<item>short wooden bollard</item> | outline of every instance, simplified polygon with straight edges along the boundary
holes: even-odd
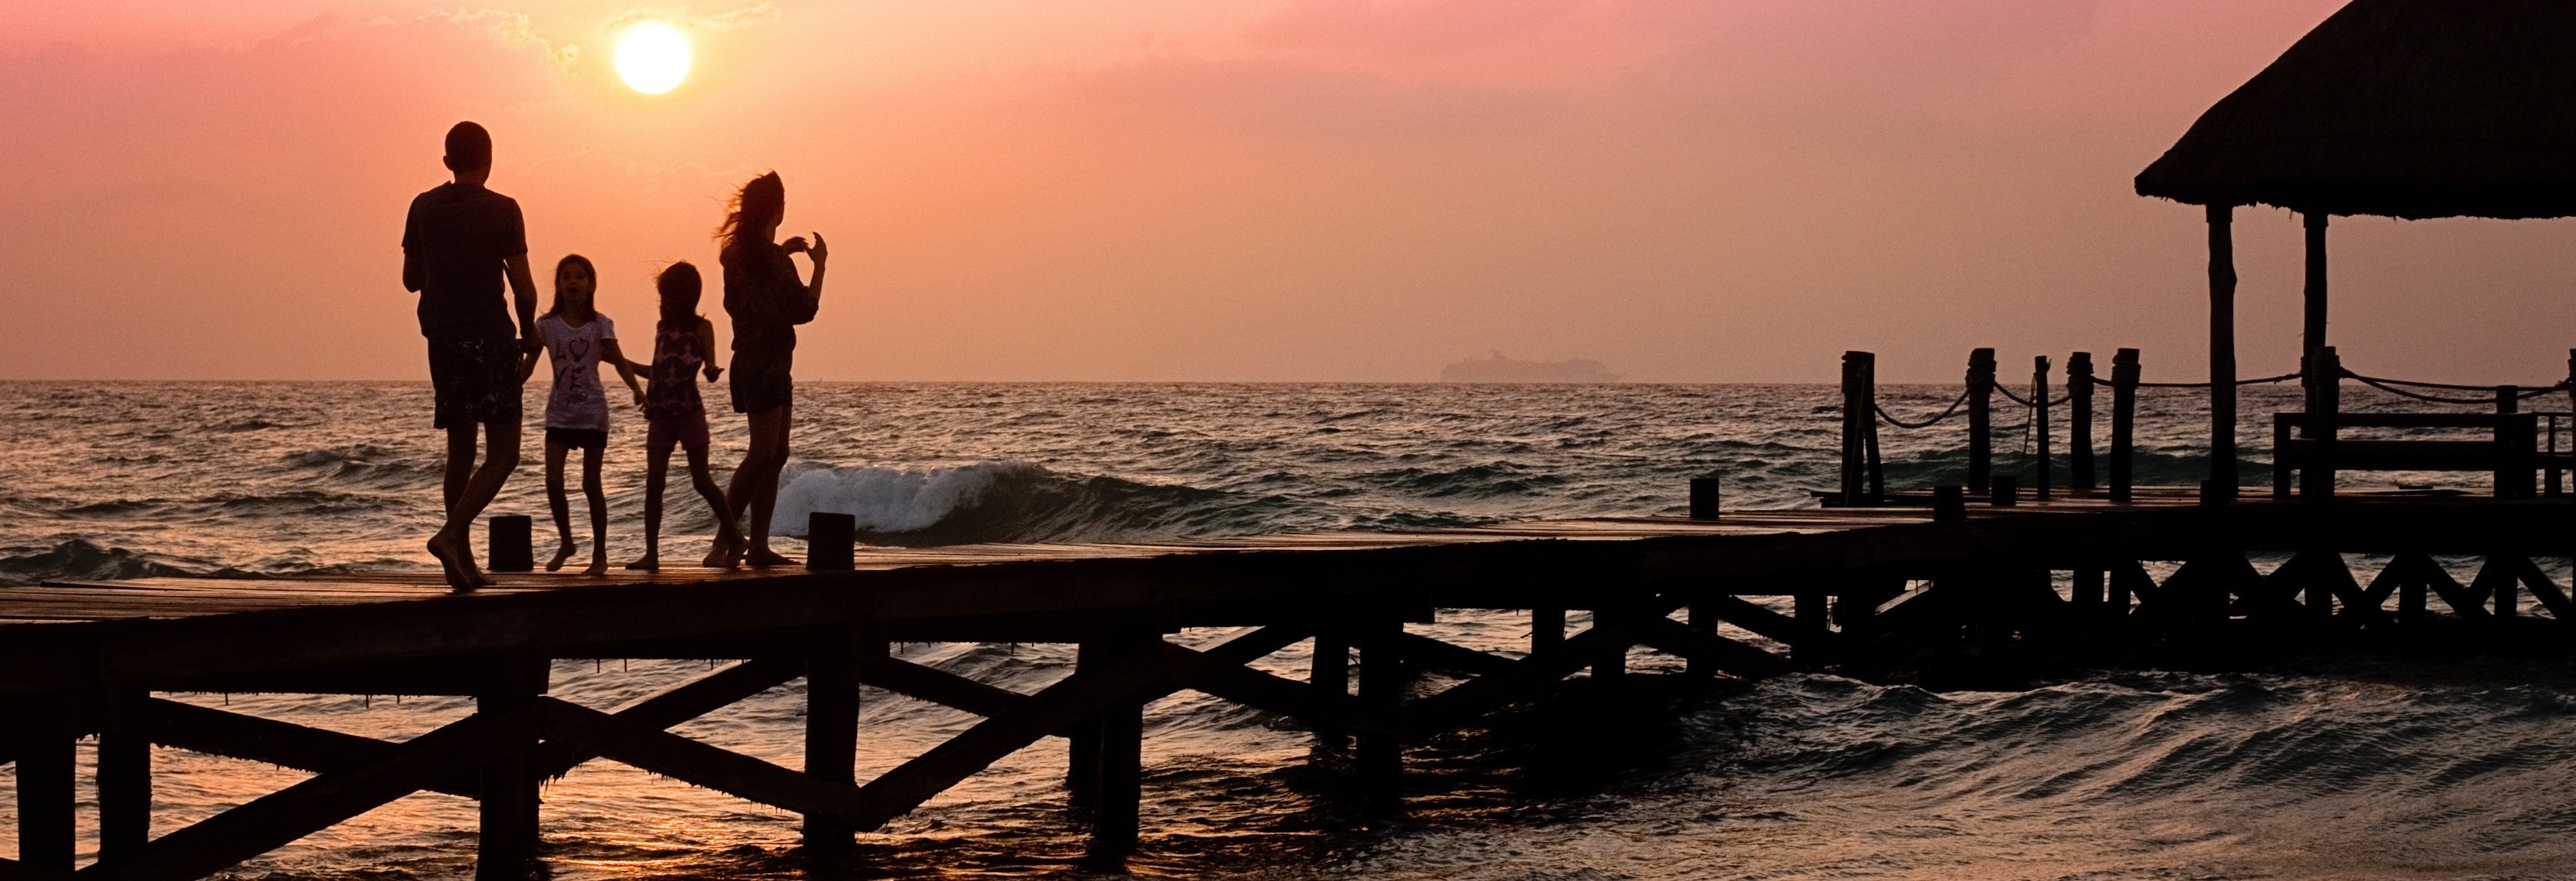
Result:
[[[1720,519],[1721,479],[1715,476],[1690,479],[1689,516],[1692,520],[1714,521]]]
[[[1939,485],[1934,488],[1933,503],[1933,517],[1936,522],[1950,522],[1967,520],[1964,487],[1957,485]]]
[[[809,514],[807,569],[814,571],[848,571],[854,569],[855,515],[820,511]]]
[[[517,572],[534,570],[532,539],[532,518],[525,515],[497,515],[489,518],[487,568],[493,571]]]
[[[1989,502],[1992,507],[2014,507],[2017,503],[2018,482],[2016,476],[2008,475],[1996,475],[1991,478]]]

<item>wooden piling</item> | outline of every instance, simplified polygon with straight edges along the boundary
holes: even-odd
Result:
[[[1717,636],[1717,626],[1720,620],[1715,611],[1698,604],[1693,604],[1686,609],[1686,622],[1692,633],[1707,637]],[[1698,655],[1685,657],[1685,674],[1697,676],[1709,676],[1719,671],[1709,658]]]
[[[534,867],[539,836],[539,780],[530,760],[537,742],[533,737],[492,752],[481,770],[479,792],[480,829],[476,867],[476,881],[525,881]],[[535,706],[546,690],[547,666],[542,656],[512,657],[497,665],[495,678],[477,694],[477,714],[489,717],[520,712]]]
[[[75,865],[75,752],[78,735],[77,704],[70,694],[44,693],[23,696],[7,705],[13,717],[7,724],[11,730],[18,805],[18,864],[23,870],[53,872],[69,876]]]
[[[138,856],[150,841],[152,779],[150,730],[145,714],[148,692],[121,690],[103,696],[104,723],[98,740],[96,781],[99,809],[99,860],[105,864]]]
[[[1100,713],[1098,731],[1098,777],[1093,832],[1086,854],[1086,863],[1094,870],[1118,869],[1135,850],[1139,836],[1141,795],[1141,752],[1144,699],[1124,698],[1108,703]],[[1153,633],[1132,633],[1119,640],[1115,650],[1122,660],[1160,640]]]
[[[856,744],[860,700],[857,664],[858,654],[851,631],[845,627],[823,627],[810,634],[806,654],[806,721],[803,768],[807,775],[831,783],[855,786]],[[840,856],[851,850],[855,830],[845,822],[821,815],[807,814],[802,828],[805,851],[810,856]]]
[[[848,571],[854,568],[855,558],[854,553],[856,520],[853,514],[816,511],[809,513],[806,568],[811,571]]]
[[[1966,513],[1964,488],[1958,485],[1935,485],[1932,510],[1935,522],[1953,522],[1966,520]]]
[[[1972,349],[1966,376],[1968,416],[1968,453],[1969,459],[1967,485],[1969,491],[1982,494],[1988,491],[1992,474],[1991,398],[1996,372],[1994,350],[1990,348]]]
[[[2132,488],[2136,391],[2141,380],[2140,351],[2131,347],[2115,350],[2112,378],[2112,417],[2108,467],[2109,497],[2115,503],[2126,504],[2133,501]]]
[[[2070,492],[2078,497],[2089,497],[2096,488],[2096,478],[2093,443],[2093,391],[2095,383],[2092,359],[2088,352],[2075,352],[2070,354],[2067,364],[2067,384],[2070,409],[2068,421],[2070,436],[2068,450],[2070,463],[2069,484]]]
[[[1094,715],[1081,718],[1066,728],[1067,752],[1066,785],[1069,803],[1077,809],[1091,809],[1097,805],[1101,764],[1101,717]],[[1116,649],[1114,645],[1094,637],[1077,643],[1075,673],[1101,670],[1110,666]]]
[[[1867,476],[1868,501],[1872,506],[1884,504],[1886,493],[1884,470],[1881,456],[1875,398],[1875,357],[1871,355],[1863,362],[1860,379],[1864,392],[1862,426]]]
[[[1310,660],[1309,684],[1325,699],[1349,698],[1349,641],[1337,632],[1317,633],[1313,640],[1313,654]],[[1347,745],[1347,732],[1334,725],[1319,722],[1314,727],[1322,746],[1337,750]]]
[[[1688,515],[1691,520],[1712,521],[1720,520],[1722,493],[1721,478],[1716,475],[1690,479],[1689,488]]]
[[[2206,207],[2209,251],[2210,321],[2209,373],[2211,418],[2210,477],[2204,491],[2211,502],[2228,503],[2236,498],[2239,486],[2236,443],[2237,401],[2234,314],[2234,296],[2238,281],[2233,259],[2232,230],[2232,206],[2214,204]]]
[[[2519,386],[2503,385],[2495,387],[2495,407],[2498,420],[2495,434],[2497,466],[2494,492],[2497,497],[2522,499],[2535,497],[2533,454],[2537,446],[2537,417],[2518,415]]]
[[[2052,461],[2050,419],[2049,383],[2050,362],[2047,356],[2035,356],[2032,388],[2034,408],[2032,429],[2035,450],[2033,496],[2036,501],[2048,501],[2051,497]]]
[[[2010,475],[1997,475],[1992,478],[1989,489],[1989,504],[1993,507],[2016,507],[2018,494],[2017,477]]]
[[[2305,428],[2309,439],[2311,456],[2304,462],[2300,474],[2301,498],[2311,501],[2323,501],[2333,497],[2337,474],[2335,462],[2340,416],[2339,400],[2341,368],[2338,354],[2333,346],[2319,346],[2307,356],[2305,368],[2309,382]]]
[[[532,518],[526,515],[497,515],[489,518],[487,528],[488,542],[486,568],[492,571],[513,572],[525,572],[534,570]]]
[[[1542,607],[1531,609],[1530,653],[1534,654],[1555,648],[1565,641],[1566,609],[1562,607]]]
[[[1381,718],[1391,719],[1399,716],[1411,677],[1402,657],[1403,620],[1398,615],[1380,614],[1365,622],[1357,640],[1362,657],[1357,698],[1364,707]],[[1373,801],[1390,802],[1401,800],[1402,744],[1393,732],[1382,729],[1359,734],[1354,765],[1360,786]]]
[[[1811,632],[1820,633],[1831,632],[1831,596],[1824,591],[1807,591],[1796,594],[1793,601],[1793,617]],[[1803,666],[1820,668],[1833,660],[1829,648],[1820,641],[1793,646],[1791,650],[1792,660]]]
[[[1841,384],[1843,398],[1840,442],[1839,501],[1842,506],[1859,507],[1867,504],[1867,470],[1865,429],[1874,423],[1875,415],[1867,410],[1868,391],[1864,385],[1865,368],[1873,357],[1870,352],[1848,351],[1843,354]]]

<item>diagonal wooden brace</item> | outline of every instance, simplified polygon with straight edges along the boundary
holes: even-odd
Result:
[[[1717,635],[1698,632],[1681,623],[1660,617],[1646,620],[1639,641],[1656,649],[1711,664],[1717,668],[1747,679],[1761,678],[1787,672],[1791,667],[1787,660],[1749,645]]]
[[[320,773],[329,773],[361,768],[383,760],[400,747],[398,743],[155,698],[143,702],[153,744]],[[426,787],[439,792],[473,798],[479,793],[471,774]]]
[[[534,738],[539,728],[538,712],[531,708],[496,714],[479,713],[397,745],[364,766],[327,772],[161,837],[127,860],[93,865],[76,873],[75,878],[108,881],[193,881],[479,766],[495,753]]]

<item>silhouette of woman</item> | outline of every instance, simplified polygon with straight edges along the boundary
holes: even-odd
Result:
[[[783,181],[772,171],[743,184],[718,232],[723,285],[723,306],[732,321],[731,397],[733,410],[749,417],[750,446],[743,463],[734,471],[727,496],[731,518],[738,522],[747,509],[751,520],[739,547],[720,533],[707,565],[724,565],[738,559],[755,567],[793,564],[767,546],[780,473],[788,457],[793,394],[792,357],[796,342],[795,325],[811,322],[817,311],[828,257],[823,236],[794,237],[781,244],[774,240],[784,212]],[[802,281],[789,254],[806,253],[813,264],[809,281]]]

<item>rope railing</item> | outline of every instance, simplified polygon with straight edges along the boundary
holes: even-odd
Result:
[[[1960,408],[1968,399],[1970,392],[1963,390],[1960,396],[1950,403],[1941,414],[1920,422],[1910,423],[1896,417],[1887,411],[1884,407],[1873,402],[1873,408],[1880,419],[1889,424],[1899,428],[1911,430],[1925,428],[1938,424],[1954,416]]]
[[[2426,388],[2493,391],[2498,386],[2482,386],[2404,381],[2368,376],[2344,369],[2340,374],[2386,393],[2424,402],[2473,406],[2494,404],[2496,399],[2493,395],[2477,398],[2456,398],[2410,391],[2394,387],[2399,385]],[[2552,385],[2530,388],[2515,395],[2514,400],[2528,400],[2560,392],[2568,389],[2568,383],[2563,380]]]

